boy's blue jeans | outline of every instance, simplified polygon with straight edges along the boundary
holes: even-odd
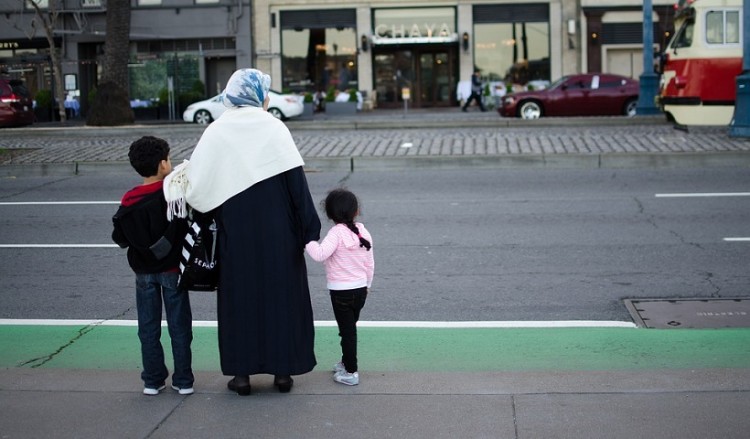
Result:
[[[174,362],[174,371],[171,384],[182,389],[192,387],[194,380],[191,364],[192,360],[191,347],[192,337],[192,316],[188,292],[177,290],[179,273],[173,272],[147,274],[136,274],[136,299],[138,318],[138,334],[141,344],[143,371],[141,376],[146,388],[158,388],[164,385],[169,374],[165,364],[163,348],[160,340],[161,332],[162,304],[165,308]]]

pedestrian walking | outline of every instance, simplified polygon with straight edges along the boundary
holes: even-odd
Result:
[[[178,289],[179,262],[182,249],[181,245],[188,229],[187,220],[178,218],[167,221],[167,204],[163,191],[163,180],[172,170],[169,154],[170,149],[166,140],[146,135],[131,144],[128,157],[132,166],[144,179],[142,184],[125,193],[120,206],[113,218],[112,240],[122,248],[127,248],[127,258],[130,266],[136,275],[136,305],[138,317],[138,336],[140,340],[143,369],[141,377],[144,382],[143,394],[157,396],[164,387],[169,374],[165,363],[161,337],[162,307],[165,311],[174,362],[171,387],[183,395],[193,394],[194,377],[191,366],[192,316],[188,292]]]
[[[359,385],[357,350],[357,324],[361,310],[365,304],[374,274],[374,260],[372,248],[372,239],[368,231],[362,223],[354,221],[360,212],[357,197],[350,191],[343,189],[336,189],[329,192],[324,202],[324,209],[328,217],[335,224],[320,243],[313,241],[306,244],[305,251],[315,260],[325,264],[327,287],[330,291],[331,301],[341,340],[342,359],[333,366],[334,374],[333,379],[337,382],[348,385]]]
[[[475,100],[483,113],[486,111],[482,101],[482,93],[483,85],[481,80],[480,71],[479,69],[475,69],[471,81],[471,94],[467,100],[462,108],[462,111],[466,112],[468,107],[473,100]]]

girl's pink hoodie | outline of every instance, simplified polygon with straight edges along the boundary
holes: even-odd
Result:
[[[319,262],[323,261],[326,270],[327,286],[328,290],[347,290],[371,286],[374,272],[374,260],[372,248],[368,250],[360,245],[359,237],[355,234],[344,224],[335,224],[321,242],[312,241],[307,244],[305,249],[312,259]],[[362,237],[366,239],[372,244],[372,237],[362,223],[355,223]]]

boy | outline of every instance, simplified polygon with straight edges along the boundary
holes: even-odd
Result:
[[[174,372],[172,376],[172,388],[182,395],[192,395],[194,378],[191,366],[192,316],[188,293],[177,289],[179,273],[179,261],[183,239],[188,229],[186,220],[176,218],[171,222],[167,220],[167,205],[163,192],[163,180],[172,170],[169,154],[169,145],[165,140],[150,136],[145,136],[131,144],[128,157],[132,166],[144,178],[143,184],[130,190],[123,196],[120,207],[113,217],[113,241],[123,248],[128,248],[127,255],[129,264],[136,275],[136,301],[138,317],[138,334],[141,344],[143,369],[141,377],[144,382],[143,394],[157,396],[164,387],[169,374],[164,361],[164,352],[160,341],[161,331],[162,302],[165,308],[174,359]]]

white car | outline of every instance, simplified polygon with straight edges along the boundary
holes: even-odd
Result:
[[[209,99],[193,103],[189,105],[182,115],[185,122],[194,122],[200,124],[208,124],[217,119],[227,108],[221,100],[221,95],[217,95]],[[303,113],[303,97],[291,94],[281,94],[270,89],[269,94],[270,101],[268,111],[275,117],[282,120],[298,116]]]

